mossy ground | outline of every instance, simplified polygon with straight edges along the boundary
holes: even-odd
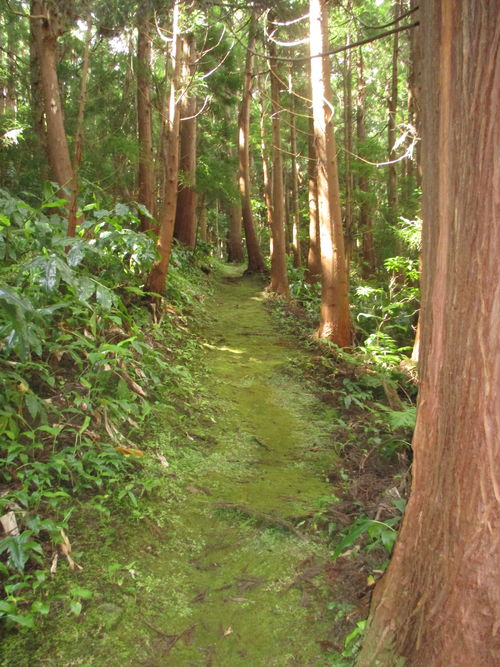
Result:
[[[240,269],[229,269],[217,283],[212,305],[213,317],[205,333],[206,386],[183,412],[165,412],[164,426],[143,447],[151,456],[142,474],[161,475],[162,486],[140,520],[125,525],[116,520],[103,526],[99,519],[82,518],[79,537],[72,536],[82,572],[57,572],[60,587],[81,586],[94,592],[77,618],[65,611],[51,615],[34,634],[10,636],[1,651],[3,665],[59,667],[63,665],[102,666],[134,665],[301,666],[331,664],[321,645],[329,639],[332,620],[327,608],[331,593],[323,576],[330,553],[321,538],[308,528],[301,536],[301,522],[320,512],[333,496],[327,477],[335,459],[329,436],[332,413],[285,371],[288,364],[305,353],[294,347],[293,340],[277,331],[263,305],[262,286],[256,278],[239,278]],[[164,469],[154,457],[160,451],[171,465]]]

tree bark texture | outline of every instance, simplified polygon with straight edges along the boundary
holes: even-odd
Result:
[[[151,77],[152,41],[149,29],[149,22],[151,17],[149,9],[149,2],[144,2],[137,11],[138,38],[137,45],[137,118],[139,153],[138,176],[138,202],[147,208],[151,215],[155,216],[155,172],[153,155],[152,124]],[[151,220],[146,216],[140,215],[140,224],[143,231],[151,228]]]
[[[396,119],[398,100],[398,66],[399,44],[399,33],[395,33],[393,38],[392,61],[390,92],[388,100],[388,160],[392,161],[396,159],[396,155],[394,147],[396,140]],[[397,163],[388,164],[387,181],[387,201],[389,222],[394,225],[397,221],[397,207],[398,203],[397,180]],[[394,14],[396,19],[400,11],[400,2],[397,0],[394,5]]]
[[[86,107],[90,62],[90,49],[92,38],[92,25],[89,18],[85,37],[83,57],[82,63],[78,115],[73,150],[73,179],[74,185],[71,196],[69,219],[72,233],[68,235],[73,236],[76,230],[76,225],[81,223],[81,219],[78,220],[77,215],[79,184],[79,170],[83,157],[84,135],[85,105]]]
[[[228,240],[227,245],[228,261],[238,263],[242,262],[244,258],[242,244],[242,223],[241,202],[239,201],[230,205],[228,213]]]
[[[421,321],[421,384],[413,445],[414,455],[412,490],[401,531],[388,571],[375,589],[367,635],[359,665],[395,665],[396,656],[403,656],[408,667],[441,667],[473,665],[494,667],[500,663],[499,611],[500,607],[500,419],[499,415],[500,361],[499,355],[500,305],[498,250],[500,246],[500,192],[497,148],[500,137],[498,102],[500,95],[500,29],[497,4],[472,0],[424,0],[420,2],[423,62],[423,286]]]
[[[159,258],[154,264],[146,283],[146,288],[150,291],[161,294],[164,292],[172,244],[177,202],[178,173],[179,161],[179,142],[180,106],[177,97],[179,86],[180,64],[179,6],[178,0],[176,0],[173,11],[172,44],[171,50],[172,73],[168,117],[164,127],[165,138],[162,144],[164,148],[164,183],[163,198],[159,220],[159,231],[157,245],[157,250]],[[168,58],[165,65],[168,71]]]
[[[279,100],[280,81],[277,69],[277,61],[272,58],[276,56],[276,48],[274,42],[270,41],[269,48],[271,76],[272,149],[273,161],[272,216],[271,232],[272,236],[271,269],[270,284],[268,290],[285,297],[289,297],[289,291],[286,261],[285,221],[283,166],[281,143],[280,115],[281,111]]]
[[[272,190],[270,174],[271,170],[269,165],[266,126],[265,120],[266,118],[266,111],[264,101],[265,94],[262,82],[262,77],[259,77],[259,98],[260,120],[261,155],[262,162],[263,184],[263,194],[266,207],[266,217],[269,228],[271,228],[272,212]]]
[[[308,196],[309,218],[309,241],[306,276],[309,282],[318,282],[321,278],[321,262],[320,239],[318,208],[317,167],[317,163],[314,138],[314,128],[312,117],[309,122],[308,153]]]
[[[346,259],[346,270],[349,271],[349,266],[354,244],[353,196],[354,187],[351,163],[353,150],[352,83],[352,53],[349,49],[344,55],[344,163],[344,202],[345,200],[344,228]],[[350,44],[350,35],[348,32],[347,37],[347,43]],[[347,9],[351,12],[351,4],[349,1]]]
[[[53,179],[63,188],[67,188],[70,192],[70,198],[74,187],[73,172],[65,129],[57,72],[57,38],[62,32],[57,17],[53,18],[44,2],[40,0],[33,0],[31,7],[31,13],[33,17],[46,16],[48,18],[31,18],[31,25],[40,71],[40,80],[45,112],[47,139],[46,144],[49,165]],[[68,224],[68,237],[75,234],[75,221],[70,220]]]
[[[339,185],[332,107],[332,92],[330,79],[331,69],[328,57],[316,57],[327,50],[328,24],[325,0],[310,0],[310,40],[312,92],[315,144],[317,160],[318,202],[322,275],[322,287],[320,321],[318,336],[328,338],[342,348],[351,345],[351,325],[349,313],[348,287],[340,202]]]
[[[250,190],[250,170],[249,147],[250,119],[250,108],[252,87],[253,57],[252,53],[255,43],[256,15],[252,14],[249,30],[244,79],[241,104],[238,121],[238,146],[239,168],[239,185],[242,207],[242,217],[248,257],[248,272],[255,273],[261,273],[265,271],[265,262],[260,248],[252,213]]]
[[[373,235],[373,231],[371,206],[369,200],[370,191],[368,178],[366,174],[366,166],[361,164],[358,179],[358,187],[361,194],[361,199],[359,209],[359,219],[358,224],[359,232],[362,236],[361,245],[362,266],[361,268],[363,278],[368,279],[375,273],[376,267],[376,259]],[[356,129],[358,145],[358,152],[362,150],[363,145],[366,140],[365,112],[366,98],[363,58],[361,49],[359,49],[357,65],[357,87],[356,120]]]
[[[299,176],[297,158],[297,141],[294,94],[290,84],[291,100],[290,123],[290,148],[291,172],[290,176],[291,180],[290,195],[290,214],[292,225],[292,236],[293,266],[298,269],[302,263],[300,240],[300,223],[298,191]]]
[[[193,34],[181,36],[182,64],[181,74],[182,90],[180,104],[180,160],[179,165],[181,180],[179,184],[174,234],[179,243],[189,248],[194,248],[196,243],[196,139],[197,135],[196,100],[192,85],[196,62],[196,51],[195,38]]]

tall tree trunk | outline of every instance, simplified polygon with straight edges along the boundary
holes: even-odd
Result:
[[[420,4],[423,60],[423,284],[421,338],[421,382],[414,443],[413,483],[404,521],[388,571],[375,589],[367,635],[359,665],[395,665],[396,655],[405,658],[408,666],[444,667],[448,665],[494,667],[499,664],[498,611],[500,607],[500,468],[499,410],[500,367],[498,355],[498,333],[500,329],[500,281],[498,206],[500,194],[496,148],[500,131],[497,103],[500,95],[500,36],[497,4],[472,0],[423,0]]]
[[[180,103],[181,122],[180,127],[180,167],[181,182],[179,186],[174,235],[181,245],[194,249],[196,241],[196,193],[195,189],[196,175],[196,142],[197,130],[196,109],[196,98],[192,86],[192,79],[196,65],[196,51],[195,38],[194,34],[182,35],[181,41],[182,55],[182,68],[181,75],[183,92]]]
[[[242,262],[244,258],[242,244],[242,222],[241,201],[236,202],[231,204],[228,214],[229,221],[228,232],[228,261],[238,263]]]
[[[74,235],[77,222],[82,222],[77,220],[77,210],[79,186],[79,171],[83,157],[84,131],[85,108],[86,104],[90,62],[90,48],[92,37],[92,25],[89,17],[85,37],[83,57],[81,70],[82,72],[80,86],[79,105],[73,152],[73,174],[74,186],[72,192],[70,206],[70,220],[74,226],[70,235]]]
[[[361,200],[359,208],[359,229],[362,236],[361,249],[362,260],[362,265],[361,269],[363,278],[370,278],[375,273],[376,267],[376,260],[372,226],[372,217],[371,206],[369,202],[369,192],[370,194],[369,182],[366,173],[366,167],[362,164],[360,167],[360,173],[358,179],[358,186],[361,193]],[[366,104],[366,94],[362,50],[359,49],[357,65],[357,95],[356,126],[358,146],[358,152],[362,152],[363,145],[366,140],[365,112]]]
[[[346,259],[346,270],[348,271],[354,243],[353,214],[353,176],[351,166],[353,147],[352,88],[352,54],[351,50],[347,50],[344,55],[344,158],[345,186],[344,199],[345,203],[344,228]],[[346,42],[350,44],[350,35],[348,33]],[[347,10],[351,11],[351,3],[348,2]]]
[[[17,44],[16,36],[14,28],[14,19],[10,17],[6,20],[7,40],[7,66],[6,68],[7,72],[5,96],[5,101],[6,109],[10,112],[12,117],[15,118],[17,114],[17,99],[16,82],[17,78],[15,53]]]
[[[250,109],[252,86],[253,60],[253,51],[255,43],[256,16],[253,12],[251,19],[248,37],[248,45],[246,57],[244,80],[240,110],[238,120],[238,145],[239,167],[239,185],[242,207],[242,217],[248,256],[248,272],[253,272],[261,273],[265,271],[265,262],[259,244],[252,213],[250,190],[250,170],[249,147],[250,117]]]
[[[31,15],[36,18],[30,18],[40,72],[40,77],[45,113],[47,136],[46,144],[49,164],[53,179],[63,188],[67,188],[71,194],[74,189],[73,170],[64,125],[64,120],[57,73],[57,38],[62,32],[56,17],[52,20],[50,10],[42,0],[32,0]],[[72,236],[75,232],[76,220],[70,219],[68,223],[68,236]],[[48,18],[37,18],[41,16]]]
[[[177,97],[179,86],[180,64],[179,5],[179,0],[175,0],[173,9],[171,59],[172,71],[168,117],[163,129],[165,136],[162,143],[165,148],[164,159],[164,187],[161,210],[159,218],[159,231],[157,245],[157,250],[159,258],[154,264],[146,282],[146,288],[150,291],[160,294],[164,292],[172,244],[177,201],[178,172],[179,162],[179,142],[180,106]],[[166,63],[166,74],[168,71],[168,57]]]
[[[326,7],[326,0],[310,0],[310,35],[311,75],[314,127],[317,167],[318,193],[322,278],[322,287],[320,321],[318,336],[328,338],[342,348],[351,345],[351,325],[349,313],[348,285],[344,247],[334,129],[333,125],[332,96],[330,77],[331,69],[328,57],[317,57],[328,50],[328,23]]]
[[[308,195],[309,217],[309,243],[306,276],[309,282],[318,282],[321,278],[321,261],[320,238],[318,206],[317,164],[314,135],[314,126],[312,117],[309,122],[308,153]]]
[[[388,100],[388,158],[390,162],[396,159],[395,145],[396,139],[396,117],[398,101],[398,66],[399,44],[399,33],[395,33],[393,37],[392,62],[390,93]],[[389,222],[394,225],[397,221],[397,208],[398,204],[397,187],[397,163],[388,164],[387,183],[387,201]],[[400,11],[400,2],[397,0],[394,5],[394,13],[396,18]]]
[[[152,41],[149,26],[151,16],[150,5],[147,0],[137,10],[138,39],[137,44],[137,118],[139,153],[138,176],[138,202],[146,208],[151,215],[155,216],[155,174],[153,154],[152,131],[151,73],[152,47]],[[143,231],[151,228],[151,221],[149,217],[140,214],[140,226]]]
[[[297,158],[296,118],[295,117],[295,100],[291,84],[292,78],[290,74],[289,81],[289,90],[291,94],[290,127],[290,150],[291,154],[290,195],[290,214],[292,226],[292,238],[293,266],[298,269],[302,263],[300,241],[300,223],[298,193],[298,179],[299,175],[298,171]]]
[[[262,82],[262,77],[259,77],[259,98],[260,120],[261,155],[263,176],[263,193],[266,206],[266,217],[269,228],[271,228],[272,214],[272,191],[270,174],[271,170],[269,165],[268,152],[268,148],[266,138],[266,125],[265,123],[266,113],[264,101],[265,95]]]
[[[285,297],[289,296],[288,278],[286,264],[285,221],[283,171],[280,130],[280,116],[281,110],[279,102],[279,94],[280,82],[277,69],[276,50],[274,42],[270,41],[269,46],[271,77],[272,142],[273,167],[272,212],[272,222],[271,229],[272,237],[271,276],[269,290]]]
[[[44,154],[48,156],[45,115],[43,95],[41,84],[41,73],[38,55],[38,51],[35,44],[35,35],[33,29],[33,21],[30,21],[30,100],[32,128],[34,133],[35,138],[32,149],[32,156],[35,162],[42,163],[41,168],[41,179],[45,182],[48,178],[47,160],[40,160],[40,156]]]
[[[202,194],[198,199],[197,205],[198,217],[197,236],[197,240],[206,243],[208,242],[207,214],[207,207],[205,198]]]
[[[421,70],[422,62],[421,43],[418,37],[418,31],[412,30],[409,31],[410,49],[410,64],[408,77],[409,115],[409,121],[416,130],[418,137],[421,137],[421,104],[420,100],[421,96]],[[416,171],[415,176],[416,185],[420,188],[422,179],[421,159],[420,155],[421,151],[421,142],[417,141],[413,158],[411,162]],[[410,7],[413,9],[417,8],[418,0],[410,0]]]

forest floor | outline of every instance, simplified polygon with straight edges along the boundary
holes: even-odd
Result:
[[[56,576],[76,578],[77,585],[93,591],[92,599],[84,600],[82,613],[76,617],[66,612],[46,620],[40,630],[27,637],[11,637],[2,650],[2,665],[87,666],[143,665],[286,666],[333,665],[326,649],[339,643],[342,635],[334,622],[336,587],[348,586],[331,557],[324,530],[314,530],[315,520],[333,500],[334,489],[328,478],[337,459],[330,438],[336,409],[321,402],[291,369],[306,353],[290,335],[279,332],[263,302],[262,283],[256,278],[240,278],[241,267],[227,268],[216,284],[207,309],[213,313],[204,329],[203,388],[185,409],[165,411],[164,426],[140,446],[146,451],[163,455],[163,467],[157,462],[163,484],[143,518],[125,526],[116,521],[103,535],[98,518],[82,517],[77,544],[73,535],[73,549],[84,570]],[[172,449],[172,429],[176,430],[176,446]]]

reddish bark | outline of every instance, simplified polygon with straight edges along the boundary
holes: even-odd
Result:
[[[155,215],[155,175],[153,155],[152,130],[151,76],[152,41],[149,30],[150,13],[148,9],[149,3],[145,3],[138,9],[137,16],[138,31],[137,54],[137,111],[139,154],[138,175],[138,202],[147,208],[151,215]],[[141,230],[151,229],[151,220],[146,216],[140,214]]]
[[[351,326],[349,312],[348,287],[340,202],[339,184],[332,110],[331,69],[328,57],[317,57],[328,50],[328,24],[326,8],[326,0],[310,0],[310,39],[312,91],[315,141],[317,161],[317,172],[322,278],[322,287],[320,321],[318,336],[328,338],[342,348],[351,345]]]
[[[414,457],[412,489],[404,520],[388,571],[375,590],[366,641],[359,665],[395,664],[396,656],[402,656],[409,667],[440,667],[473,665],[495,667],[500,663],[500,638],[498,632],[498,611],[500,607],[500,468],[499,408],[500,368],[498,353],[500,306],[498,249],[500,245],[499,207],[500,195],[496,149],[500,132],[497,104],[500,94],[500,33],[496,3],[467,0],[425,0],[420,2],[423,62],[423,260],[421,330],[421,384],[413,445]]]
[[[272,240],[271,263],[271,278],[268,290],[285,297],[289,297],[289,290],[286,263],[285,225],[283,171],[280,130],[280,114],[279,93],[280,81],[277,69],[277,61],[272,57],[277,54],[274,42],[270,41],[269,48],[271,76],[272,140],[273,166],[272,209],[272,221],[271,226]]]
[[[64,119],[57,73],[57,39],[62,33],[62,27],[56,14],[50,12],[44,1],[40,0],[33,0],[31,7],[31,30],[37,55],[37,59],[40,69],[40,80],[45,112],[47,141],[46,145],[49,165],[53,179],[62,187],[70,191],[69,199],[74,189],[73,171],[64,124]],[[68,236],[75,236],[76,219],[73,215],[68,222]]]
[[[248,258],[248,272],[261,273],[265,271],[265,263],[259,243],[255,227],[251,205],[250,186],[249,134],[250,128],[250,108],[252,85],[253,61],[253,51],[255,40],[256,18],[253,13],[249,29],[247,53],[246,57],[244,81],[241,104],[238,121],[238,145],[239,167],[239,185],[242,207],[242,218],[246,242]]]
[[[181,245],[194,249],[196,241],[196,192],[195,188],[196,174],[196,142],[197,130],[196,109],[196,98],[192,90],[192,77],[194,73],[196,57],[196,51],[194,34],[183,35],[181,39],[182,59],[182,69],[181,74],[183,93],[180,102],[181,121],[180,126],[180,160],[179,165],[181,180],[179,185],[174,235]]]
[[[162,205],[159,220],[159,231],[157,245],[157,251],[160,258],[154,263],[146,283],[146,290],[160,294],[164,292],[172,244],[177,201],[178,172],[179,160],[179,134],[180,110],[177,95],[179,88],[180,60],[180,38],[178,30],[179,12],[179,1],[175,1],[173,13],[173,36],[171,56],[172,66],[172,74],[168,117],[163,129],[165,135],[162,144],[164,148],[164,191]],[[165,68],[168,70],[168,60]]]

